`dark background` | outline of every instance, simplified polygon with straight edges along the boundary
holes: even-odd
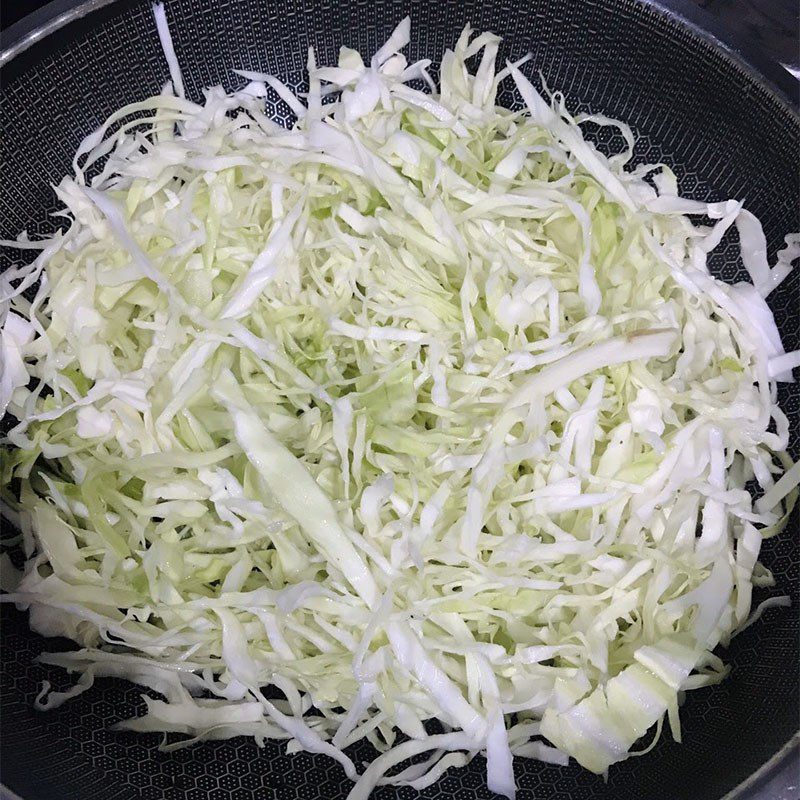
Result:
[[[722,27],[723,39],[726,28],[740,40],[755,45],[766,55],[783,64],[800,70],[800,4],[795,0],[689,0],[716,19]],[[32,11],[46,5],[42,0],[4,0],[0,5],[0,28],[4,29]],[[665,5],[670,6],[669,0],[661,0]]]

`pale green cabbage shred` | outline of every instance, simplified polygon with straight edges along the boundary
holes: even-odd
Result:
[[[758,559],[762,538],[779,530],[793,502],[800,473],[787,459],[788,422],[775,403],[776,380],[790,380],[799,353],[785,353],[765,297],[789,273],[799,242],[791,236],[771,269],[760,224],[739,202],[702,203],[678,197],[676,177],[663,165],[630,168],[634,140],[627,125],[601,116],[570,116],[558,92],[546,101],[518,69],[527,59],[495,69],[499,38],[466,30],[442,59],[438,88],[428,76],[429,60],[407,64],[408,18],[369,62],[343,46],[336,67],[320,67],[308,52],[309,92],[297,95],[271,75],[242,71],[243,89],[207,88],[202,105],[187,99],[162,7],[155,11],[172,79],[160,95],[125,107],[84,140],[57,191],[70,224],[66,232],[35,244],[24,235],[16,246],[42,249],[36,260],[2,275],[0,406],[16,419],[1,457],[6,513],[21,526],[27,562],[21,574],[2,556],[4,599],[29,610],[33,629],[79,642],[78,651],[40,656],[81,676],[73,690],[40,695],[37,706],[54,708],[102,676],[121,677],[152,690],[143,715],[117,724],[116,729],[184,733],[178,743],[245,735],[331,755],[355,782],[350,798],[365,798],[380,783],[426,787],[449,769],[485,753],[489,788],[514,797],[513,756],[565,764],[570,756],[598,774],[628,755],[637,740],[666,715],[676,738],[682,692],[721,681],[727,669],[713,650],[749,620],[752,587],[774,583]],[[709,274],[705,257],[735,225],[752,283],[726,285]],[[585,140],[580,123],[615,126],[626,149],[608,158]],[[495,104],[501,81],[517,88],[525,109],[513,112]],[[383,753],[364,771],[349,747],[364,738]],[[277,92],[298,118],[289,130],[270,120]],[[756,505],[744,485],[753,477],[766,493]],[[429,757],[387,777],[385,773],[420,752]],[[707,215],[714,225],[693,225],[688,215]],[[265,686],[276,686],[283,699],[267,700]],[[22,292],[41,280],[32,303]]]

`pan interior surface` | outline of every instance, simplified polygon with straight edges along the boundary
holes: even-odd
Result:
[[[308,45],[314,45],[320,62],[333,63],[342,44],[371,55],[405,14],[412,14],[411,58],[439,58],[468,21],[476,31],[491,30],[505,38],[503,57],[533,53],[533,74],[540,70],[550,87],[564,92],[570,110],[590,110],[629,122],[639,138],[633,164],[665,161],[677,173],[681,194],[701,200],[741,199],[763,222],[771,260],[798,221],[800,120],[760,81],[693,30],[657,8],[634,0],[528,0],[514,5],[503,0],[451,0],[422,4],[397,0],[266,3],[254,0],[173,0],[165,5],[189,97],[200,98],[203,86],[241,86],[234,68],[266,71],[284,77],[292,88],[301,88]],[[2,605],[3,668],[1,677],[3,782],[26,800],[77,798],[84,800],[233,800],[260,796],[285,800],[318,800],[343,797],[351,785],[340,768],[324,756],[286,754],[284,744],[268,742],[262,750],[245,738],[208,743],[169,753],[158,751],[159,736],[112,733],[107,728],[139,710],[141,688],[105,679],[86,693],[49,714],[34,711],[33,700],[45,678],[58,689],[73,683],[62,671],[32,663],[41,651],[68,647],[66,642],[41,638],[28,630],[26,614]],[[148,2],[118,1],[85,16],[19,55],[3,71],[0,158],[0,237],[51,233],[57,222],[47,216],[58,207],[51,187],[70,171],[71,158],[80,140],[120,106],[158,92],[169,77]],[[766,762],[799,730],[798,615],[790,609],[773,609],[719,654],[733,669],[723,684],[690,693],[682,710],[683,744],[676,744],[667,732],[650,754],[613,766],[607,782],[573,764],[565,768],[517,758],[515,768],[521,799],[558,800],[720,800]],[[799,601],[800,521],[796,510],[783,534],[764,543],[760,560],[774,572],[778,592]],[[374,794],[379,799],[425,797],[488,798],[483,760],[477,759],[422,792],[385,786]],[[787,351],[800,347],[800,271],[796,270],[769,298]],[[711,266],[728,282],[746,279],[732,237],[715,252]],[[792,431],[791,456],[800,456],[800,390],[786,383],[779,391]],[[618,134],[607,127],[595,135],[601,148],[619,149]],[[286,123],[290,109],[274,97],[266,111]],[[516,99],[508,87],[498,101],[510,106]],[[767,593],[755,591],[754,607]]]

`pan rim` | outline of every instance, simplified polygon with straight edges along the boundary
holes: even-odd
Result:
[[[738,37],[704,10],[692,4],[690,0],[632,0],[638,5],[652,10],[655,14],[678,23],[723,57],[731,68],[736,69],[772,98],[796,123],[800,125],[800,83],[777,62],[767,57],[749,42]],[[105,7],[116,4],[123,5],[126,0],[53,0],[7,28],[0,37],[0,68],[6,67],[17,57],[63,28]],[[794,788],[792,767],[800,755],[800,731],[798,731],[758,769],[720,800],[788,800],[789,794],[773,795],[776,789],[789,791]],[[0,800],[25,800],[6,785],[0,781]]]

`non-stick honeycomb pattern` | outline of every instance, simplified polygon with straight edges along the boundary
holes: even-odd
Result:
[[[266,3],[259,0],[166,0],[176,50],[193,97],[209,84],[237,85],[231,68],[267,69],[301,84],[306,47],[313,43],[323,59],[333,59],[341,43],[371,53],[403,15],[411,12],[415,30],[411,55],[438,58],[468,20],[478,30],[491,29],[507,38],[509,55],[531,51],[549,86],[563,90],[571,107],[598,111],[630,121],[640,138],[636,161],[668,161],[677,171],[683,192],[702,199],[740,196],[763,221],[772,255],[797,223],[799,120],[776,97],[707,41],[654,6],[631,0],[476,0],[417,3],[412,0],[374,0]],[[61,672],[31,664],[37,653],[59,645],[29,633],[25,615],[3,605],[1,742],[4,781],[26,800],[334,800],[345,795],[348,784],[339,768],[324,758],[301,754],[286,756],[283,746],[269,743],[262,751],[247,739],[210,743],[167,754],[157,751],[158,737],[110,733],[104,727],[131,714],[140,702],[138,689],[107,680],[57,711],[41,715],[31,706],[43,678],[60,687],[70,682]],[[0,236],[9,237],[25,227],[33,234],[53,228],[45,213],[56,208],[50,185],[66,173],[77,142],[120,105],[158,91],[168,76],[147,2],[119,0],[32,49],[4,69],[0,153]],[[798,729],[798,619],[795,612],[773,611],[767,621],[742,633],[725,656],[734,669],[724,685],[689,695],[683,713],[684,745],[676,745],[667,734],[652,753],[614,768],[607,782],[582,770],[518,761],[516,767],[521,800],[718,800],[761,765]],[[479,759],[425,791],[381,789],[377,800],[489,799]],[[796,513],[786,534],[765,544],[762,559],[773,569],[782,591],[791,591],[798,602],[798,518]],[[788,348],[800,346],[800,281],[796,274],[771,297]],[[731,240],[715,256],[714,267],[729,281],[743,278]],[[781,393],[794,430],[793,449],[797,455],[800,392],[785,386]],[[276,98],[268,108],[275,118],[288,123],[288,109]],[[597,137],[605,148],[621,146],[608,129]],[[511,105],[515,97],[506,91],[500,101]]]

